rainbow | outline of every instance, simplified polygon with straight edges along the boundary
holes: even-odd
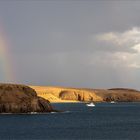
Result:
[[[8,41],[8,39],[6,39],[5,32],[2,30],[5,30],[1,27],[3,26],[0,26],[0,83],[6,82],[10,83],[15,82],[14,74],[12,64],[11,60],[12,61],[10,54],[10,47]]]

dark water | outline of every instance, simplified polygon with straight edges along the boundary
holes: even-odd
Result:
[[[63,139],[67,140],[72,139],[81,140],[83,139],[88,140],[108,140],[112,139],[119,140],[140,140],[140,103],[122,103],[116,104],[102,103],[96,104],[95,108],[86,107],[85,104],[79,103],[66,103],[62,104],[52,104],[57,109],[67,111],[64,113],[58,113],[34,115],[0,115],[0,140],[5,139],[16,139],[20,140],[25,139],[44,139],[48,139],[46,140],[53,139]]]

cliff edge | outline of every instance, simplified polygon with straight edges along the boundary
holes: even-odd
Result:
[[[45,99],[41,97],[38,97],[37,94],[34,89],[33,89],[29,87],[24,85],[8,84],[0,84],[0,113],[22,113],[39,112],[41,113],[46,112],[51,112],[53,110],[48,100]]]
[[[56,87],[38,86],[30,86],[37,92],[38,96],[42,97],[46,99],[49,99],[50,102],[62,102],[81,101],[85,102],[87,101],[104,102],[108,102],[112,101],[121,102],[140,102],[140,91],[134,90],[135,89],[121,88],[103,89],[96,89],[78,88],[74,88]]]

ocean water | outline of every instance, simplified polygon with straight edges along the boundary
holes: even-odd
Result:
[[[0,140],[4,139],[5,140],[9,139],[16,140],[55,140],[140,140],[140,103],[118,103],[114,104],[106,103],[99,103],[95,105],[97,106],[92,108],[87,106],[83,103],[63,103],[59,104],[52,104],[57,109],[65,111],[66,112],[60,113],[43,114],[21,115],[0,115]]]

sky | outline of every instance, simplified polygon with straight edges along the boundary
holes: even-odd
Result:
[[[27,1],[0,1],[0,31],[4,33],[6,42],[8,42],[6,46],[7,50],[4,55],[6,60],[0,60],[0,82],[9,82],[33,85],[64,86],[69,87],[102,88],[107,88],[120,87],[140,89],[140,13],[140,1],[134,1],[124,0],[116,1],[107,0],[105,1],[87,1],[81,0],[74,1],[70,0],[64,1],[60,0],[44,1],[35,0]],[[3,71],[8,68],[4,68],[3,63],[7,63],[4,65],[9,65],[9,70],[11,71],[12,78],[8,77]]]

